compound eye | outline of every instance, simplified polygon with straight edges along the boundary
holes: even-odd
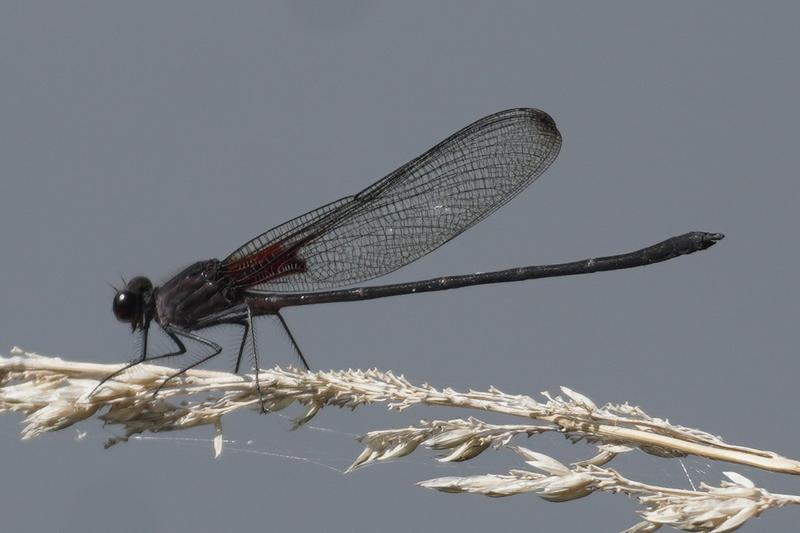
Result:
[[[140,302],[139,303],[140,296],[130,291],[126,290],[118,292],[114,298],[112,307],[115,317],[121,322],[133,322],[136,317]]]

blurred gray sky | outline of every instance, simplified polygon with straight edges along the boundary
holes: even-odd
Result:
[[[553,115],[565,139],[560,158],[536,184],[495,215],[434,254],[386,278],[396,281],[625,252],[689,230],[723,231],[728,238],[712,250],[645,269],[287,311],[286,317],[315,368],[389,367],[415,380],[460,388],[496,386],[508,392],[536,394],[565,384],[600,402],[631,401],[655,415],[725,436],[728,441],[799,456],[797,412],[798,222],[798,4],[794,2],[374,2],[342,0],[279,2],[4,2],[0,8],[0,234],[3,262],[0,344],[78,360],[122,362],[135,351],[129,332],[112,317],[110,283],[140,273],[162,281],[193,260],[224,256],[255,234],[328,201],[356,192],[480,116],[509,107],[536,106]],[[177,436],[210,439],[210,429],[102,449],[112,431],[88,422],[86,439],[78,441],[74,429],[21,443],[18,416],[0,418],[0,511],[2,531],[481,531],[615,531],[635,523],[635,504],[622,497],[599,496],[558,506],[523,496],[500,500],[432,493],[413,484],[432,477],[505,471],[523,464],[500,452],[457,466],[439,466],[427,452],[344,476],[320,465],[278,457],[291,454],[343,470],[361,450],[351,435],[460,413],[415,409],[395,415],[375,406],[356,413],[325,410],[313,424],[341,432],[291,431],[287,419],[246,413],[225,420],[226,437],[240,442],[214,461],[209,441],[174,441]],[[617,465],[624,473],[642,480],[689,486],[678,463],[633,454]],[[259,327],[262,357],[283,364],[295,362],[282,338],[267,319]],[[771,512],[748,526],[748,531],[795,530],[798,510]],[[590,452],[552,437],[524,443],[568,461]],[[736,469],[772,490],[798,493],[797,480]],[[692,480],[718,484],[723,465],[687,460]]]

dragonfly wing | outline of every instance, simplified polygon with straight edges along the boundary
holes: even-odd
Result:
[[[364,281],[389,273],[429,253],[478,222],[509,201],[544,172],[557,156],[562,141],[552,117],[537,109],[513,109],[487,116],[459,131],[358,194],[341,199],[282,224],[249,241],[223,261],[223,268],[237,286],[264,292],[289,292],[321,290]]]

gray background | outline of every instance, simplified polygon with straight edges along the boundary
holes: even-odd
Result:
[[[0,343],[77,360],[122,362],[136,350],[128,330],[110,314],[111,285],[140,272],[162,281],[193,260],[224,256],[256,233],[331,200],[356,192],[469,122],[493,111],[516,106],[538,106],[553,115],[566,141],[558,161],[528,192],[457,240],[388,278],[395,281],[624,252],[690,230],[723,231],[728,239],[707,252],[645,269],[288,311],[286,317],[315,368],[389,367],[418,382],[534,394],[566,384],[601,402],[627,400],[681,424],[700,427],[736,442],[799,456],[796,400],[798,291],[797,266],[798,14],[796,2],[585,2],[581,4],[518,2],[319,2],[4,2],[0,8],[0,295]],[[361,451],[351,434],[465,413],[416,409],[396,415],[374,406],[357,412],[325,410],[312,423],[337,432],[308,429],[291,433],[288,419],[245,412],[225,419],[226,438],[237,440],[219,460],[212,460],[209,428],[103,450],[102,443],[114,431],[86,422],[87,437],[77,441],[74,428],[21,443],[17,415],[0,418],[0,530],[5,531],[424,531],[615,531],[634,523],[635,502],[603,495],[557,506],[525,495],[501,500],[430,493],[413,483],[437,476],[498,472],[523,465],[508,453],[488,453],[468,465],[438,466],[429,451],[345,476],[319,464],[342,469]],[[680,464],[636,453],[616,464],[623,473],[647,481],[689,486]],[[740,471],[775,491],[799,492],[797,480],[691,459],[685,462],[692,480],[717,484],[724,469]],[[266,319],[259,327],[262,357],[283,365],[294,361],[283,339]],[[591,450],[547,436],[524,444],[566,460],[585,457]],[[750,532],[795,530],[798,511],[773,511],[747,527]]]

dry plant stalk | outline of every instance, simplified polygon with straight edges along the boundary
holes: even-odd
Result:
[[[306,407],[306,413],[296,421],[301,426],[326,405],[350,408],[383,401],[391,409],[401,410],[416,405],[459,407],[526,418],[527,424],[493,425],[474,418],[423,422],[417,427],[370,432],[360,439],[366,448],[348,470],[370,463],[410,454],[419,446],[448,451],[439,461],[466,461],[491,448],[511,448],[543,474],[516,469],[505,475],[442,478],[421,482],[422,486],[448,492],[469,492],[501,497],[531,491],[552,502],[578,498],[597,491],[620,492],[638,499],[645,507],[643,521],[627,531],[654,531],[663,523],[689,531],[731,531],[767,509],[800,502],[800,497],[767,493],[739,474],[725,473],[731,481],[718,488],[703,485],[698,492],[640,484],[602,467],[617,455],[636,448],[661,457],[699,456],[781,473],[800,474],[800,462],[769,451],[730,445],[710,433],[671,424],[628,404],[607,404],[601,407],[579,393],[562,386],[563,397],[543,393],[544,402],[525,395],[510,395],[493,388],[485,392],[471,390],[466,392],[413,385],[402,376],[376,370],[314,371],[276,368],[260,373],[261,395],[256,389],[254,376],[198,370],[192,370],[166,384],[155,398],[152,394],[175,369],[142,364],[110,381],[91,395],[98,382],[120,366],[70,362],[14,349],[9,357],[0,357],[0,412],[19,411],[25,415],[22,437],[26,439],[69,426],[97,414],[105,423],[123,427],[124,435],[106,441],[108,447],[143,432],[171,431],[202,425],[212,425],[216,428],[215,451],[218,456],[222,448],[221,416],[240,408],[277,412],[296,402]],[[545,432],[560,432],[574,442],[583,440],[598,445],[598,455],[569,467],[541,454],[509,444],[514,435],[530,436]],[[180,395],[180,404],[169,401]]]
[[[800,504],[800,496],[773,494],[756,486],[747,478],[734,472],[723,472],[729,481],[723,481],[720,487],[713,487],[703,483],[698,491],[676,489],[640,483],[626,478],[613,470],[594,465],[575,465],[571,468],[548,456],[517,446],[507,446],[519,454],[526,463],[545,474],[524,470],[511,470],[508,475],[485,475],[465,477],[447,477],[421,482],[421,486],[445,492],[464,492],[500,497],[533,492],[545,500],[559,502],[582,498],[594,492],[622,493],[637,499],[646,508],[640,513],[645,520],[624,531],[632,533],[656,531],[664,524],[687,531],[707,531],[717,533],[732,531],[739,528],[748,520],[771,508],[778,508],[791,504]]]

